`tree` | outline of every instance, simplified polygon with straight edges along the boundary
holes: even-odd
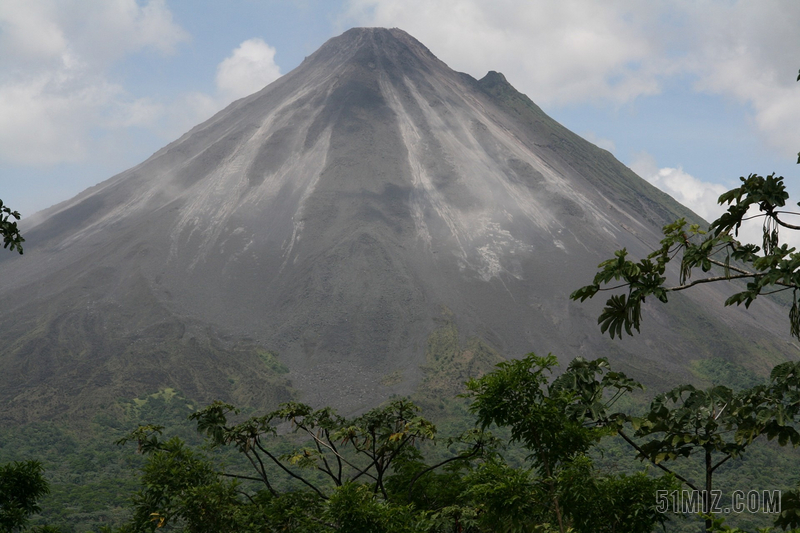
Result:
[[[478,426],[450,439],[436,438],[436,427],[420,416],[418,408],[407,399],[397,399],[354,418],[340,417],[331,408],[315,409],[292,401],[265,415],[230,423],[239,411],[218,401],[192,415],[209,446],[236,450],[248,461],[250,471],[239,466],[217,467],[207,454],[191,449],[178,439],[162,440],[159,426],[142,426],[120,442],[133,441],[148,458],[142,474],[142,488],[134,502],[133,520],[118,533],[170,530],[193,532],[255,531],[407,533],[414,532],[443,533],[550,533],[572,531],[576,533],[648,533],[668,516],[656,510],[656,491],[676,488],[672,477],[599,475],[585,452],[613,429],[594,422],[594,418],[609,419],[608,409],[623,395],[639,385],[621,374],[608,371],[607,362],[575,360],[564,375],[548,385],[555,358],[530,355],[523,360],[503,363],[493,372],[469,384],[474,411],[478,416]],[[531,451],[528,464],[513,468],[502,458],[500,442],[485,430],[492,422],[509,427],[512,437]],[[438,456],[436,461],[425,461],[423,450]]]
[[[4,205],[2,200],[0,200],[0,233],[3,237],[4,243],[3,247],[14,251],[15,249],[21,254],[24,252],[21,244],[24,240],[19,231],[16,221],[20,220],[21,216],[18,211],[13,211],[8,207]]]
[[[782,177],[769,176],[765,177],[752,174],[747,178],[741,177],[742,185],[721,195],[718,203],[729,205],[728,210],[704,231],[696,224],[688,226],[684,218],[664,227],[660,248],[638,261],[628,260],[626,248],[615,252],[615,257],[601,263],[592,283],[571,293],[571,299],[583,301],[601,292],[627,289],[627,293],[611,295],[598,319],[602,333],[607,333],[613,338],[622,334],[623,328],[629,336],[640,329],[641,305],[649,295],[666,304],[669,293],[685,290],[700,284],[739,279],[747,281],[745,290],[731,294],[724,305],[743,304],[747,307],[760,295],[792,290],[794,302],[789,313],[790,331],[793,336],[800,338],[800,309],[798,305],[798,291],[800,284],[800,253],[780,242],[779,228],[800,229],[782,219],[787,214],[800,214],[783,210],[788,197]],[[762,246],[741,243],[735,238],[743,221],[759,217],[764,218]],[[667,265],[677,257],[681,257],[677,284],[667,283]],[[692,280],[693,273],[699,268],[704,274],[710,272],[714,266],[722,271]],[[751,206],[758,206],[760,213],[748,216]]]
[[[257,472],[257,479],[273,494],[277,494],[265,465],[270,463],[324,499],[328,498],[326,486],[343,487],[346,483],[366,479],[374,484],[374,491],[385,499],[389,498],[385,484],[387,475],[392,471],[393,463],[410,453],[414,444],[435,438],[436,428],[432,423],[418,415],[419,408],[406,399],[398,399],[351,420],[339,416],[330,408],[315,410],[305,404],[294,402],[283,404],[280,409],[261,417],[254,417],[235,425],[227,425],[228,415],[239,412],[232,406],[217,402],[190,416],[198,422],[198,431],[207,435],[216,446],[232,445],[246,456]],[[289,422],[295,431],[310,439],[309,446],[303,446],[281,456],[272,451],[267,443],[268,439],[276,435],[275,423]],[[315,471],[323,475],[324,484],[301,473],[303,469]],[[476,441],[466,456],[477,454],[485,444],[481,441]]]
[[[23,530],[30,516],[40,510],[38,503],[39,499],[49,493],[49,485],[43,474],[43,466],[37,461],[25,461],[0,465],[0,533],[10,533]]]
[[[540,493],[539,500],[552,503],[541,516],[553,515],[559,531],[563,533],[571,526],[576,531],[596,532],[607,531],[650,532],[655,525],[666,520],[666,516],[655,509],[655,490],[668,490],[675,486],[670,477],[656,479],[638,476],[601,477],[594,472],[587,453],[600,439],[614,433],[625,418],[620,414],[608,411],[622,396],[642,386],[621,373],[611,372],[605,359],[589,361],[580,358],[574,359],[562,375],[550,382],[550,374],[557,363],[554,356],[540,357],[532,353],[522,359],[500,363],[495,371],[467,383],[468,393],[473,400],[471,409],[477,416],[477,422],[486,429],[491,423],[510,428],[512,440],[520,443],[531,452],[529,457],[537,474],[536,479],[527,480],[536,488],[527,493]]]
[[[695,224],[690,225],[682,218],[664,227],[660,248],[639,261],[628,260],[626,248],[615,252],[615,257],[601,263],[592,283],[573,292],[570,299],[584,301],[601,292],[627,289],[626,293],[611,295],[598,319],[602,333],[607,333],[613,338],[622,334],[622,330],[631,335],[640,328],[641,305],[649,295],[666,304],[669,293],[685,290],[700,284],[738,279],[747,281],[745,290],[734,293],[726,300],[725,305],[744,304],[746,308],[760,295],[792,290],[793,304],[789,312],[790,333],[800,339],[800,307],[797,302],[800,285],[800,253],[780,240],[780,230],[800,230],[800,225],[789,223],[785,217],[800,215],[798,212],[785,210],[789,196],[782,177],[773,173],[765,177],[755,174],[740,178],[741,186],[725,192],[718,199],[719,204],[728,206],[727,211],[709,225],[707,232]],[[744,221],[762,218],[762,244],[744,244],[737,240],[739,230]],[[677,284],[667,283],[667,265],[677,257],[681,257]],[[702,278],[691,280],[698,268],[706,275]],[[714,266],[722,270],[708,275]],[[757,206],[757,213],[751,214]]]
[[[683,483],[697,494],[708,532],[714,527],[714,474],[720,466],[743,455],[749,446],[762,437],[768,440],[776,439],[780,445],[800,445],[800,435],[795,426],[800,414],[800,363],[788,362],[774,367],[769,383],[737,392],[720,385],[702,391],[690,385],[683,385],[656,396],[644,414],[639,417],[611,410],[621,397],[642,386],[623,374],[611,371],[605,359],[589,361],[579,358],[572,361],[565,372],[550,383],[549,374],[556,364],[553,356],[542,358],[530,353],[525,359],[501,363],[496,371],[467,384],[473,400],[472,408],[483,426],[493,423],[510,428],[512,440],[518,441],[531,451],[530,458],[537,470],[538,477],[527,481],[538,490],[539,500],[552,502],[551,509],[561,532],[570,526],[576,531],[647,531],[667,518],[653,507],[655,490],[673,493],[678,487],[673,480]],[[668,478],[596,476],[586,453],[599,439],[617,434],[635,450],[638,458],[648,461],[668,474]],[[672,466],[677,461],[687,462],[699,456],[703,481],[697,482],[678,473]],[[791,504],[796,495],[791,493],[776,524],[794,527],[800,514]]]
[[[641,260],[629,260],[625,249],[615,252],[615,257],[601,263],[592,283],[573,292],[570,298],[583,301],[605,291],[616,292],[607,301],[598,319],[601,331],[613,337],[640,331],[642,303],[651,296],[666,304],[670,293],[689,289],[699,284],[716,283],[737,279],[746,281],[746,289],[733,293],[724,305],[743,304],[747,308],[758,296],[786,291],[792,291],[793,303],[788,314],[791,335],[800,339],[800,307],[797,302],[800,285],[800,253],[781,241],[780,230],[800,230],[800,226],[788,222],[786,217],[800,214],[785,209],[789,196],[782,176],[751,174],[740,178],[741,185],[721,195],[718,202],[728,206],[726,212],[710,224],[707,231],[680,219],[664,227],[660,248]],[[774,367],[768,384],[741,391],[719,386],[700,391],[689,385],[680,386],[656,397],[644,417],[623,419],[632,424],[635,438],[650,440],[639,444],[618,425],[618,434],[637,450],[638,456],[668,470],[663,463],[698,454],[703,456],[704,485],[700,488],[681,476],[677,477],[691,488],[702,492],[706,531],[716,526],[710,513],[714,471],[727,461],[740,456],[757,438],[777,439],[780,445],[800,446],[800,434],[795,427],[800,416],[800,363],[788,362]],[[782,512],[775,524],[782,527],[797,527],[800,523],[800,494],[795,492],[786,495]],[[743,244],[737,238],[743,221],[762,218],[762,240],[761,244]],[[677,257],[679,261],[677,283],[668,284],[667,267]],[[698,269],[705,273],[699,278],[691,279]]]
[[[711,531],[713,526],[714,496],[714,472],[731,459],[742,456],[750,445],[763,436],[769,440],[776,439],[781,446],[790,443],[796,447],[800,442],[800,434],[793,425],[800,412],[800,363],[788,362],[774,367],[769,383],[741,391],[735,391],[723,386],[714,386],[706,390],[700,390],[690,385],[682,385],[655,397],[645,415],[641,417],[618,415],[611,418],[611,425],[616,426],[618,434],[636,450],[639,458],[646,460],[672,474],[700,496],[706,531]],[[688,460],[699,454],[704,484],[696,484],[665,466],[679,459]],[[633,438],[627,435],[620,421],[629,422],[634,431]]]
[[[218,401],[190,416],[211,447],[231,448],[241,453],[253,469],[248,472],[239,468],[219,469],[204,454],[191,450],[179,439],[161,440],[161,426],[142,426],[119,442],[136,441],[140,452],[149,455],[142,474],[142,488],[134,502],[134,519],[122,532],[153,531],[159,527],[194,532],[217,531],[328,531],[406,533],[416,524],[429,523],[428,509],[419,509],[413,504],[432,500],[448,506],[460,495],[447,492],[438,481],[451,481],[449,477],[439,480],[434,472],[441,467],[467,463],[483,454],[493,441],[484,432],[469,431],[454,439],[447,440],[448,447],[458,448],[455,454],[430,466],[422,462],[417,446],[434,440],[437,428],[419,415],[419,409],[407,399],[397,399],[352,419],[341,417],[329,408],[315,410],[304,404],[292,401],[269,413],[231,424],[228,419],[240,412],[232,406]],[[277,425],[291,423],[293,437],[278,436]]]
[[[152,531],[163,528],[169,530],[179,526],[190,533],[235,532],[241,529],[235,518],[240,506],[235,482],[221,478],[211,462],[204,454],[191,450],[177,437],[162,442],[159,437],[162,428],[155,426],[143,426],[119,442],[123,443],[130,439],[138,440],[139,450],[149,456],[142,472],[141,480],[144,487],[134,498],[134,511],[131,523],[121,531]]]

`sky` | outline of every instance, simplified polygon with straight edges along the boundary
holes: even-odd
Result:
[[[800,193],[797,160],[800,143],[800,2],[789,0],[222,0],[0,0],[0,199],[25,217],[66,199],[138,163],[236,99],[255,92],[291,70],[327,40],[354,26],[399,27],[415,37],[452,68],[480,79],[490,70],[502,72],[508,81],[569,129],[612,153],[629,168],[709,220],[721,213],[716,198],[749,173],[784,175],[794,198]]]

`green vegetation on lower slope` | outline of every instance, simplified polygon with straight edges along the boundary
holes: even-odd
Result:
[[[139,486],[138,472],[144,464],[143,457],[119,446],[115,443],[139,425],[156,424],[169,428],[169,434],[180,438],[192,445],[200,445],[202,440],[188,416],[203,406],[188,398],[182,392],[171,388],[165,388],[154,393],[127,400],[120,400],[100,411],[89,421],[62,420],[35,422],[0,428],[0,464],[34,458],[43,464],[46,478],[50,481],[50,493],[41,500],[42,513],[31,520],[32,525],[56,525],[63,533],[72,532],[97,531],[100,526],[117,527],[129,519],[131,499]],[[273,352],[262,352],[264,360],[279,375],[286,371]],[[218,460],[227,458],[224,454]]]
[[[120,401],[97,414],[88,424],[78,425],[62,422],[38,422],[0,430],[0,464],[21,459],[38,459],[43,463],[52,493],[41,500],[42,514],[34,517],[33,525],[57,525],[62,532],[99,531],[101,527],[118,528],[131,519],[131,499],[142,486],[138,473],[150,460],[114,443],[140,425],[156,424],[166,426],[163,443],[176,436],[187,448],[173,449],[172,460],[190,453],[200,464],[207,460],[210,469],[248,475],[253,467],[231,446],[201,451],[202,437],[188,416],[205,407],[168,386],[151,394]],[[475,427],[474,395],[464,383],[494,374],[503,357],[477,337],[461,337],[453,314],[444,308],[426,345],[425,375],[413,401],[422,408],[420,414],[438,426],[437,439],[417,438],[413,453],[389,472],[395,490],[427,466],[450,460],[470,447],[462,438]],[[539,478],[531,468],[531,450],[522,442],[512,442],[513,429],[502,425],[491,430],[503,445],[493,452],[502,463],[487,460],[456,462],[422,476],[409,502],[426,511],[427,531],[445,531],[443,524],[461,523],[465,531],[496,531],[479,519],[496,511],[480,506],[491,498],[534,497]],[[715,485],[727,496],[734,490],[790,490],[800,482],[794,465],[800,456],[788,448],[765,443],[750,447],[741,458],[729,461],[717,471]],[[564,473],[570,476],[590,476],[594,483],[633,482],[634,477],[620,477],[646,474],[642,481],[662,474],[658,469],[634,458],[635,452],[620,438],[605,437],[588,451],[586,463],[578,462]],[[699,383],[725,383],[737,390],[765,382],[753,370],[730,360],[710,357],[695,360],[690,366]],[[270,445],[275,457],[283,457],[292,469],[316,456],[312,442],[305,441],[284,422]],[[390,516],[412,520],[407,511],[378,502],[375,508],[367,496],[354,488],[336,495],[356,506],[366,505],[373,517]],[[303,483],[285,475],[276,463],[265,468],[277,493],[306,499]],[[651,394],[626,395],[615,406],[622,412],[635,416],[646,411]],[[768,526],[774,516],[765,514],[727,516],[729,523],[748,529]],[[666,529],[672,532],[697,531],[697,517],[670,516]],[[674,467],[675,472],[696,483],[703,477],[700,467],[682,461]],[[263,351],[258,357],[277,377],[286,372],[275,353]],[[298,469],[312,484],[326,484],[324,473]],[[240,490],[257,495],[259,481],[241,480]],[[229,419],[236,424],[263,412],[250,409]],[[272,513],[287,502],[280,497],[268,505]],[[446,438],[460,435],[462,439],[448,443]],[[303,505],[313,508],[320,502],[307,501]],[[531,508],[526,513],[552,512]],[[444,507],[436,507],[432,502],[439,500]],[[334,440],[343,447],[346,441]]]
[[[466,399],[455,396],[465,392],[464,379],[477,378],[495,370],[495,365],[504,358],[476,337],[462,339],[451,313],[445,308],[437,322],[439,326],[428,338],[426,374],[421,386],[413,398],[440,427],[449,433],[461,431],[473,423]],[[730,506],[732,492],[738,490],[779,490],[786,493],[800,485],[800,473],[796,469],[800,456],[800,451],[791,447],[782,447],[762,437],[758,446],[752,446],[744,456],[734,459],[719,468],[716,482],[723,495],[722,506]],[[712,353],[694,353],[688,367],[697,387],[724,385],[735,390],[742,390],[766,383],[769,370],[764,367],[771,361],[775,364],[782,362],[774,352],[765,352],[740,337],[720,339],[719,351]],[[660,472],[657,468],[635,457],[636,453],[619,437],[605,439],[590,453],[598,470],[606,474],[619,473],[631,474],[644,471],[654,474]],[[756,513],[726,514],[728,525],[744,528],[747,532],[770,526],[775,516]],[[655,392],[642,391],[623,397],[615,407],[635,417],[645,413]],[[694,321],[697,325],[699,312],[692,302],[684,298],[677,298],[680,324],[674,326],[686,329],[687,346],[691,346],[691,339],[700,334],[688,325]],[[698,531],[696,516],[675,514],[665,526],[667,531],[677,533]],[[517,468],[524,463],[527,452],[517,444],[505,449],[506,460]],[[704,474],[699,466],[686,463],[675,467],[676,472],[699,483]],[[511,436],[505,428],[495,428],[496,433],[508,442]],[[609,348],[612,352],[616,345],[610,343]],[[434,450],[433,457],[442,457]]]
[[[291,399],[294,393],[286,376],[287,370],[275,355],[250,340],[235,338],[213,328],[176,315],[157,299],[153,290],[144,279],[125,280],[126,306],[111,302],[93,284],[113,285],[115,273],[98,268],[82,284],[5,314],[0,332],[0,400],[6,408],[0,415],[0,420],[10,423],[59,418],[79,423],[98,411],[113,409],[120,398],[130,398],[143,392],[171,388],[179,389],[188,396],[204,402],[220,399],[266,408]],[[26,376],[25,383],[14,376]]]
[[[155,422],[166,425],[189,442],[200,443],[196,432],[187,417],[197,407],[176,391],[166,390],[132,400],[119,402],[118,409],[97,414],[91,422],[79,428],[64,422],[34,422],[0,430],[0,463],[31,458],[41,461],[51,488],[50,494],[41,500],[42,514],[33,520],[33,524],[51,524],[59,526],[65,532],[96,531],[100,525],[118,525],[128,518],[130,498],[138,485],[136,471],[143,466],[142,458],[116,446],[115,442],[137,425]]]
[[[451,310],[443,307],[440,316],[435,319],[437,326],[428,336],[425,349],[425,364],[422,368],[424,376],[416,394],[412,398],[424,409],[431,412],[445,409],[445,403],[456,400],[458,395],[466,392],[465,383],[470,379],[479,377],[492,370],[496,364],[504,360],[502,356],[477,337],[470,337],[463,342]]]

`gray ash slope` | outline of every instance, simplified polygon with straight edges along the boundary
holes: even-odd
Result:
[[[553,352],[563,359],[610,355],[619,367],[650,383],[687,377],[693,360],[711,356],[737,358],[758,371],[786,351],[783,311],[765,302],[754,312],[721,311],[724,294],[714,287],[704,288],[674,305],[649,309],[646,335],[611,344],[598,333],[596,307],[569,303],[568,294],[591,279],[597,264],[621,246],[640,256],[658,241],[660,226],[680,216],[695,216],[632,173],[609,154],[567,131],[511,86],[501,74],[491,72],[480,81],[450,69],[414,38],[397,29],[353,29],[327,42],[297,68],[259,92],[234,103],[142,163],[27,221],[25,256],[2,256],[0,335],[0,397],[7,419],[26,420],[68,413],[86,413],[115,399],[172,386],[202,401],[218,397],[258,405],[287,399],[294,385],[300,397],[315,404],[330,403],[351,411],[373,405],[393,393],[410,393],[419,383],[427,340],[444,311],[450,313],[463,337],[476,337],[506,356]],[[400,376],[390,387],[379,384],[389,374]],[[694,326],[703,334],[687,339],[687,327]]]

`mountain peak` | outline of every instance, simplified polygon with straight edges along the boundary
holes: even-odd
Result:
[[[320,47],[320,52],[329,46],[346,47],[355,47],[367,45],[385,47],[400,44],[407,46],[424,49],[429,54],[431,53],[425,46],[412,36],[406,32],[398,28],[366,27],[358,27],[350,29],[338,36],[330,39]]]
[[[497,85],[508,86],[512,85],[507,81],[505,76],[501,73],[496,71],[489,71],[483,78],[479,80],[480,84],[485,87],[492,87]]]
[[[431,53],[429,49],[405,31],[397,28],[365,27],[360,27],[351,29],[336,37],[331,38],[325,43],[313,54],[307,60],[313,63],[329,61],[336,58],[343,62],[355,58],[367,59],[367,64],[372,60],[375,69],[377,65],[374,58],[407,61],[415,59],[425,62],[435,62],[443,64]]]

